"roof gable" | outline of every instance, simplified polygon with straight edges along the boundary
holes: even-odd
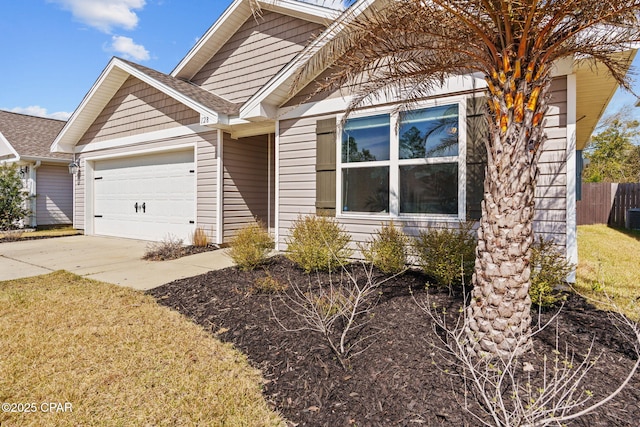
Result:
[[[313,40],[324,30],[325,26],[265,9],[257,20],[250,16],[239,29],[228,39],[212,57],[190,80],[194,84],[219,94],[234,102],[244,102],[251,97]]]
[[[27,115],[0,110],[0,140],[5,147],[0,153],[0,157],[7,157],[7,151],[14,153],[16,159],[41,159],[68,160],[70,156],[58,153],[51,153],[49,149],[53,141],[65,124],[64,121]]]
[[[295,74],[301,65],[307,62],[320,53],[327,43],[339,35],[347,25],[355,20],[376,3],[385,3],[390,0],[358,0],[332,22],[321,35],[307,45],[305,49],[290,62],[275,76],[242,106],[240,110],[240,119],[257,120],[271,117],[264,117],[273,115],[279,106],[283,105],[291,96]],[[310,78],[301,84],[301,88],[314,80]],[[325,69],[318,69],[314,78],[322,73]]]
[[[53,143],[51,149],[57,152],[73,152],[73,148],[127,79],[132,76],[144,82],[204,116],[208,117],[210,123],[223,122],[228,121],[228,116],[237,114],[240,106],[224,99],[199,87],[146,67],[118,58],[114,57],[107,66]]]
[[[250,2],[255,1],[263,9],[325,25],[335,20],[341,12],[333,9],[292,0],[235,0],[201,38],[176,67],[172,72],[171,76],[190,81],[202,68],[249,18],[253,16],[253,11]]]

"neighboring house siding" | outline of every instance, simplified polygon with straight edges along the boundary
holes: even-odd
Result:
[[[235,234],[237,230],[257,219],[266,225],[268,221],[269,190],[268,192],[268,135],[237,139],[231,139],[230,135],[225,133],[223,145],[224,180],[223,205],[224,241],[228,241]]]
[[[68,224],[72,224],[73,208],[72,185],[72,175],[69,174],[67,165],[52,165],[42,164],[36,171],[36,224],[39,226],[45,225]]]
[[[279,122],[279,181],[280,195],[278,208],[279,212],[279,249],[286,249],[286,242],[293,222],[300,216],[315,213],[316,163],[316,121],[336,116],[324,115],[322,116],[285,120]],[[540,174],[538,180],[534,228],[538,235],[554,239],[558,245],[565,246],[566,240],[566,76],[555,80],[552,87],[553,94],[546,122],[548,139],[540,160]],[[387,219],[376,217],[370,219],[339,217],[339,221],[351,234],[355,243],[370,240],[372,235]],[[413,218],[409,220],[396,219],[396,224],[402,224],[406,233],[413,235],[427,226],[440,227],[455,226],[455,221],[444,222],[436,220]]]
[[[199,122],[199,114],[172,98],[149,85],[133,77],[129,77],[99,115],[77,144],[81,146],[88,143],[135,135],[186,125],[194,124]]]
[[[212,240],[216,234],[216,200],[217,184],[216,180],[217,172],[217,131],[209,132],[165,139],[147,141],[130,146],[94,151],[80,155],[81,168],[75,189],[76,193],[76,206],[74,227],[85,230],[85,179],[83,175],[87,169],[86,160],[95,157],[106,157],[124,155],[134,152],[155,150],[182,145],[186,148],[190,145],[196,145],[195,157],[197,165],[196,169],[197,195],[197,226],[203,228]]]
[[[197,74],[191,80],[196,84],[233,102],[244,102],[260,88],[299,52],[305,46],[312,36],[320,34],[323,26],[273,12],[265,11],[260,17],[250,17],[242,26]]]

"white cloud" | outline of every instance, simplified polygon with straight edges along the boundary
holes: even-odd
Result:
[[[70,112],[60,112],[48,113],[46,108],[39,106],[30,106],[26,107],[17,107],[7,110],[7,111],[35,116],[54,119],[63,120],[68,120],[72,113]]]
[[[145,49],[143,45],[136,44],[131,37],[119,36],[112,36],[112,44],[107,49],[114,52],[118,55],[122,56],[126,59],[132,59],[138,61],[144,61],[150,59],[149,51]]]
[[[48,0],[59,4],[65,9],[69,10],[77,20],[106,33],[110,33],[113,27],[118,27],[129,30],[134,29],[138,23],[138,17],[133,10],[141,10],[145,5],[145,0]]]

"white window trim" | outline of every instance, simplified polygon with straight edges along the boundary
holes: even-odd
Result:
[[[446,105],[458,104],[458,127],[459,131],[458,148],[458,156],[421,159],[398,159],[399,150],[398,121],[399,113],[392,107],[378,107],[359,111],[351,114],[348,118],[360,118],[383,114],[390,114],[390,159],[383,161],[351,163],[347,166],[343,166],[342,157],[342,137],[344,114],[337,115],[338,126],[336,133],[336,218],[365,219],[376,218],[380,219],[407,220],[432,220],[457,222],[466,220],[466,188],[467,116],[467,99],[474,96],[468,94],[428,100],[418,103],[410,110],[416,110]],[[443,214],[433,214],[399,213],[399,169],[401,165],[452,163],[458,162],[458,213],[453,215]],[[343,212],[342,207],[342,183],[343,169],[368,167],[389,166],[389,213],[367,212]]]

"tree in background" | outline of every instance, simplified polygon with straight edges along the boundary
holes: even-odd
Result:
[[[589,161],[583,172],[583,182],[604,182],[633,183],[640,182],[640,146],[633,143],[640,138],[640,122],[631,119],[622,113],[618,113],[603,122],[600,132],[591,138],[584,156]]]
[[[27,199],[27,193],[23,190],[23,186],[16,165],[6,165],[2,164],[0,167],[0,230],[4,231],[15,227],[18,222],[26,217],[30,213],[25,207],[25,203]]]

